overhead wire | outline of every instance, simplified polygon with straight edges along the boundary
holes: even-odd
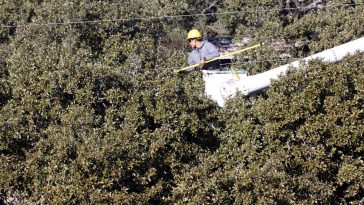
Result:
[[[262,13],[270,11],[285,11],[302,10],[302,8],[296,8],[298,7],[290,8],[259,8],[254,9],[249,9],[241,11],[214,12],[206,13],[185,14],[175,15],[153,16],[142,17],[138,17],[115,19],[110,19],[90,20],[86,20],[62,22],[37,23],[33,23],[12,25],[1,25],[2,28],[32,27],[51,26],[76,25],[79,24],[90,24],[103,23],[118,22],[138,20],[142,21],[164,19],[171,19],[193,17],[207,16],[218,15],[232,15],[250,13]],[[309,10],[340,7],[349,6],[360,6],[364,5],[364,3],[340,3],[342,4],[324,5],[319,5],[319,7],[314,7],[307,9]],[[236,63],[232,63],[224,64],[222,65],[229,65],[254,64],[266,62],[287,62],[287,58],[283,59],[270,59],[259,61],[256,60]],[[170,67],[165,69],[179,69],[184,67]],[[297,58],[291,58],[294,59],[299,59]]]
[[[110,19],[88,20],[78,20],[63,22],[59,22],[37,23],[19,24],[15,25],[1,25],[2,28],[6,28],[29,27],[52,26],[72,25],[83,24],[109,23],[112,22],[118,22],[138,20],[143,21],[151,20],[158,19],[156,20],[167,19],[193,17],[205,16],[220,15],[232,15],[250,13],[255,13],[259,12],[259,13],[271,11],[285,11],[298,10],[302,10],[302,8],[293,7],[295,8],[260,8],[248,10],[238,11],[217,12],[203,13],[188,14],[168,15],[160,16],[134,17],[130,18]],[[328,5],[310,8],[308,10],[328,8],[342,7],[347,6],[359,6],[364,5],[364,3],[347,3],[349,4],[341,3],[343,4]]]

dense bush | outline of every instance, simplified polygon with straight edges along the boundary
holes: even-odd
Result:
[[[185,39],[186,31],[192,27],[199,27],[205,35],[232,35],[235,42],[249,36],[250,44],[282,38],[292,47],[288,52],[293,57],[302,57],[359,37],[364,34],[362,10],[364,5],[353,1],[348,6],[339,1],[314,5],[312,9],[307,9],[313,1],[250,1],[218,0],[210,2],[200,1],[129,1],[117,2],[79,0],[70,2],[37,1],[1,2],[0,13],[1,26],[0,35],[0,203],[14,204],[260,204],[363,203],[364,192],[363,135],[363,54],[358,54],[334,65],[314,61],[304,70],[293,71],[279,81],[274,82],[271,88],[254,98],[239,96],[229,101],[224,109],[205,96],[201,72],[174,74],[171,68],[185,66],[188,50]],[[276,60],[281,54],[270,45],[236,58],[239,63],[252,74],[267,70],[288,60]],[[218,12],[213,15],[191,15],[213,13]],[[230,10],[240,12],[227,14]]]
[[[229,102],[221,119],[226,127],[220,136],[221,142],[218,151],[203,160],[202,164],[189,171],[174,190],[172,201],[195,204],[208,199],[208,203],[239,204],[318,204],[345,204],[350,203],[359,204],[363,203],[363,124],[363,95],[362,91],[364,67],[362,61],[363,55],[358,55],[336,65],[329,65],[318,62],[311,63],[308,69],[304,71],[293,72],[279,82],[275,82],[272,87],[265,95],[252,100],[241,98],[236,98]]]

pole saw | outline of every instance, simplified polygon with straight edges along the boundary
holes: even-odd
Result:
[[[217,57],[206,61],[205,63],[207,63],[215,61],[226,57],[229,56],[244,52],[245,51],[253,49],[261,46],[263,44],[256,44],[256,45],[246,48],[233,52]],[[195,64],[193,65],[179,69],[178,70],[174,70],[175,73],[178,73],[185,70],[197,67],[199,66],[199,64]]]

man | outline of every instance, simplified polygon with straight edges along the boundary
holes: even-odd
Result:
[[[189,42],[189,44],[193,50],[192,51],[189,56],[188,63],[190,65],[199,64],[200,69],[209,70],[218,70],[220,65],[219,59],[208,63],[205,62],[207,61],[214,58],[219,57],[220,55],[216,47],[211,43],[206,40],[203,40],[202,37],[201,33],[196,29],[192,29],[192,30],[188,32],[188,36],[187,39]]]

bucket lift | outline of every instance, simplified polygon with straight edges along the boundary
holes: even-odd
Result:
[[[360,38],[324,51],[293,62],[267,71],[256,75],[248,76],[246,72],[239,72],[234,74],[230,71],[213,71],[203,70],[203,79],[205,82],[205,93],[210,97],[217,102],[219,106],[223,107],[225,100],[236,95],[237,92],[241,92],[242,94],[247,95],[257,92],[270,86],[272,79],[277,80],[279,76],[283,75],[291,68],[296,68],[301,65],[305,65],[309,61],[316,59],[321,59],[326,62],[333,63],[340,61],[347,55],[352,55],[359,51],[360,52],[364,52],[364,37]],[[238,80],[236,75],[240,78]]]

